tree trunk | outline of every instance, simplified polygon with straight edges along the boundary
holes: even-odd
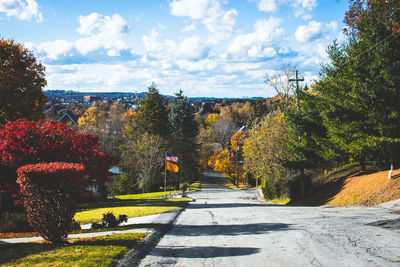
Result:
[[[302,201],[305,197],[305,190],[304,175],[304,168],[301,168],[300,177],[299,176],[300,188],[300,195]]]
[[[361,171],[365,171],[366,169],[366,165],[365,158],[364,154],[361,154],[360,159],[360,165]]]

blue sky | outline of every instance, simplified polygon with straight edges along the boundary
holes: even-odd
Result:
[[[155,0],[0,0],[0,37],[23,43],[46,66],[47,90],[60,89],[99,92],[120,91],[125,92],[144,91],[152,82],[156,83],[161,93],[171,95],[181,89],[189,96],[237,97],[272,96],[276,93],[264,83],[266,73],[273,74],[285,64],[296,65],[309,83],[317,79],[321,63],[327,62],[326,48],[335,39],[342,40],[343,17],[349,3],[343,0]]]

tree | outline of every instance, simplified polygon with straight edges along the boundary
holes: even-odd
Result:
[[[154,135],[159,135],[164,138],[168,139],[170,127],[168,119],[168,110],[167,110],[165,98],[160,95],[154,83],[148,88],[148,93],[146,94],[146,98],[140,101],[136,116],[134,116],[132,120],[128,125],[126,132],[127,136],[132,139],[141,134],[146,133]]]
[[[164,166],[165,154],[167,143],[165,139],[157,135],[144,133],[138,136],[135,140],[132,140],[123,146],[121,160],[119,165],[123,173],[120,178],[120,186],[128,185],[129,188],[121,190],[126,190],[128,194],[139,189],[143,192],[148,192],[158,186],[161,181],[161,172]]]
[[[195,119],[195,110],[182,91],[177,92],[171,106],[171,110],[168,116],[171,127],[171,137],[172,151],[170,152],[179,157],[179,165],[180,169],[178,174],[182,183],[194,178],[198,173],[198,167],[196,137],[199,131],[198,125]]]
[[[11,207],[11,196],[17,197],[18,189],[16,184],[17,170],[21,166],[43,162],[57,162],[84,163],[87,173],[89,177],[82,186],[84,189],[90,183],[98,184],[101,192],[104,192],[104,183],[109,179],[108,169],[113,165],[114,161],[107,153],[102,153],[98,148],[98,137],[91,134],[85,134],[73,131],[68,125],[51,121],[43,124],[35,122],[20,119],[0,126],[0,189],[2,193],[7,193],[7,204]]]
[[[95,106],[88,108],[82,116],[78,120],[79,130],[86,133],[95,134],[99,136],[99,143],[101,150],[106,151],[114,157],[114,158],[119,159],[120,155],[119,147],[123,144],[123,130],[130,116],[128,112],[126,115],[126,111],[122,103],[118,101],[113,102],[103,101]]]
[[[222,173],[226,176],[224,177],[230,178],[232,182],[234,182],[236,177],[236,167],[234,163],[232,163],[230,150],[226,149],[222,149],[222,148],[214,151],[213,155],[209,158],[208,165],[213,168],[216,172]]]
[[[269,198],[273,198],[278,197],[285,193],[285,182],[291,173],[290,169],[285,167],[285,162],[289,160],[292,155],[286,150],[287,143],[290,139],[289,130],[282,113],[279,111],[274,114],[268,114],[259,124],[252,127],[248,132],[248,137],[243,148],[243,153],[246,169],[257,179],[261,179],[261,184],[264,188],[265,195]]]
[[[265,83],[274,89],[277,93],[280,101],[283,106],[287,103],[290,98],[296,95],[295,88],[290,80],[295,74],[295,67],[291,65],[283,65],[281,70],[266,74]]]
[[[250,127],[260,122],[263,117],[271,111],[267,104],[263,100],[262,98],[257,98],[256,102],[251,108],[251,109],[248,121],[247,120],[247,125]]]
[[[236,125],[231,119],[222,117],[218,117],[214,123],[212,123],[212,135],[217,142],[223,147],[227,147],[231,136],[235,133],[236,129]]]
[[[323,66],[321,79],[316,83],[316,91],[320,96],[324,104],[321,108],[321,114],[330,139],[339,150],[350,160],[360,161],[361,169],[365,169],[365,160],[371,160],[399,162],[400,140],[400,108],[398,104],[400,100],[400,79],[398,75],[400,71],[400,41],[397,37],[399,32],[399,17],[400,3],[396,1],[352,1],[345,20],[350,30],[348,44],[341,46],[335,43],[329,47],[328,52],[331,60],[331,64]]]
[[[16,43],[12,40],[0,39],[0,124],[16,120],[20,118],[24,118],[36,121],[44,118],[43,108],[47,98],[42,92],[43,87],[47,85],[44,72],[45,69],[43,65],[37,62],[33,54],[20,44]]]

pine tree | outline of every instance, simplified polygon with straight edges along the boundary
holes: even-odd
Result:
[[[171,127],[171,133],[172,153],[179,158],[179,167],[180,169],[178,174],[181,182],[185,182],[195,177],[198,173],[198,167],[196,139],[199,130],[197,122],[195,119],[195,110],[182,91],[177,92],[172,103],[171,110],[169,114],[169,119]]]
[[[133,118],[130,124],[127,128],[127,136],[132,139],[134,139],[138,136],[144,133],[155,135],[158,135],[164,138],[168,139],[169,131],[170,130],[168,118],[168,112],[165,98],[160,95],[159,92],[154,83],[148,88],[148,93],[146,94],[146,98],[139,102],[139,107],[136,114]]]

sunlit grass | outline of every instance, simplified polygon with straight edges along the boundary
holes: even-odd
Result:
[[[73,239],[69,239],[69,244],[56,245],[45,243],[32,243],[4,245],[0,248],[0,264],[3,266],[109,266],[115,264],[117,260],[121,258],[139,241],[145,237],[145,233],[127,233],[123,234],[117,234],[99,237]]]
[[[87,224],[95,222],[101,222],[104,213],[112,212],[117,218],[120,214],[124,214],[128,216],[128,218],[137,217],[155,214],[159,214],[166,211],[181,208],[178,206],[171,205],[173,206],[127,206],[117,207],[101,208],[83,211],[76,213],[74,218],[78,223],[83,224]]]
[[[164,197],[164,191],[160,192],[156,192],[139,194],[118,195],[114,196],[116,197],[114,198],[127,200],[144,199],[159,199]],[[166,191],[166,195],[171,194],[182,192],[180,191],[175,190],[171,191]]]
[[[290,202],[290,198],[286,197],[280,197],[282,198],[270,199],[266,201],[272,202],[278,204],[286,204]]]
[[[338,206],[361,205],[367,205],[367,206],[379,204],[400,198],[400,193],[398,188],[400,185],[400,179],[387,179],[388,171],[382,171],[374,173],[363,175],[352,176],[347,178],[340,192],[339,192],[329,201],[325,204]],[[393,176],[397,178],[400,174],[400,169],[398,169],[393,171]]]

